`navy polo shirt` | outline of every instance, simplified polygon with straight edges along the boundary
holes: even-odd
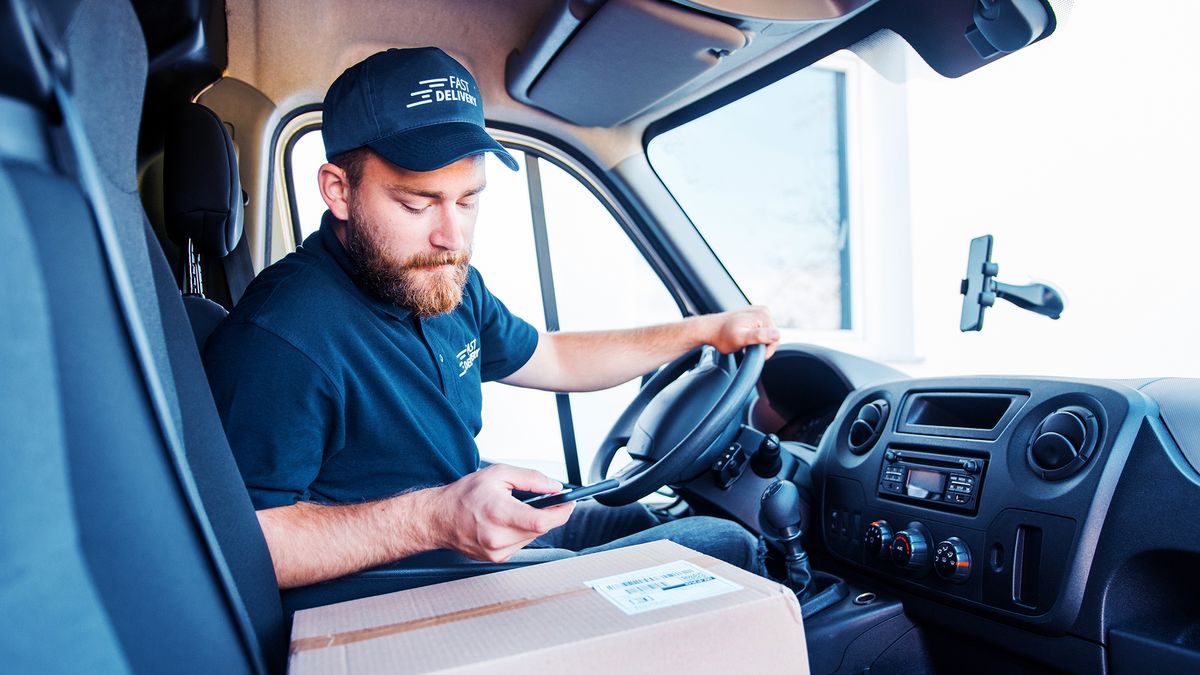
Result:
[[[205,348],[205,364],[215,400],[240,470],[257,509],[287,505],[303,500],[342,503],[389,497],[410,488],[445,484],[479,468],[479,455],[474,439],[481,428],[481,382],[505,378],[526,363],[537,345],[537,330],[513,314],[488,291],[478,271],[471,267],[461,305],[447,314],[421,320],[403,308],[365,292],[352,281],[353,265],[333,230],[333,218],[327,211],[319,230],[307,238],[299,249],[262,272],[249,286],[240,302],[212,335]]]

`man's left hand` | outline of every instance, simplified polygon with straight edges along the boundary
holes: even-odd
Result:
[[[780,340],[780,332],[773,322],[769,310],[763,306],[751,306],[746,308],[709,315],[704,317],[712,322],[711,335],[705,342],[717,348],[721,353],[728,354],[753,344],[763,344],[767,346],[766,357],[770,358],[777,348]]]

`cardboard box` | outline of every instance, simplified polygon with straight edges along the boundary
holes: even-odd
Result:
[[[799,605],[789,589],[669,541],[661,541],[297,612],[294,619],[289,668],[292,675],[436,672],[580,675],[588,673],[808,673],[808,661]]]

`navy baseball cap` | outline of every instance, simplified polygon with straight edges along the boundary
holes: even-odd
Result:
[[[330,87],[324,100],[322,129],[327,160],[359,147],[368,147],[393,164],[412,171],[434,171],[469,156],[486,152],[493,152],[511,169],[518,170],[517,161],[485,131],[481,93],[473,77],[462,65],[438,48],[426,47],[413,49],[390,49],[373,55],[343,72]]]

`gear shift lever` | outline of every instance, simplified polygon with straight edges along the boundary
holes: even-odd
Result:
[[[760,505],[760,522],[767,537],[780,543],[786,550],[787,584],[796,594],[801,603],[811,591],[812,574],[807,555],[800,540],[802,534],[801,527],[800,497],[796,486],[788,480],[780,480],[768,486],[762,495]]]

